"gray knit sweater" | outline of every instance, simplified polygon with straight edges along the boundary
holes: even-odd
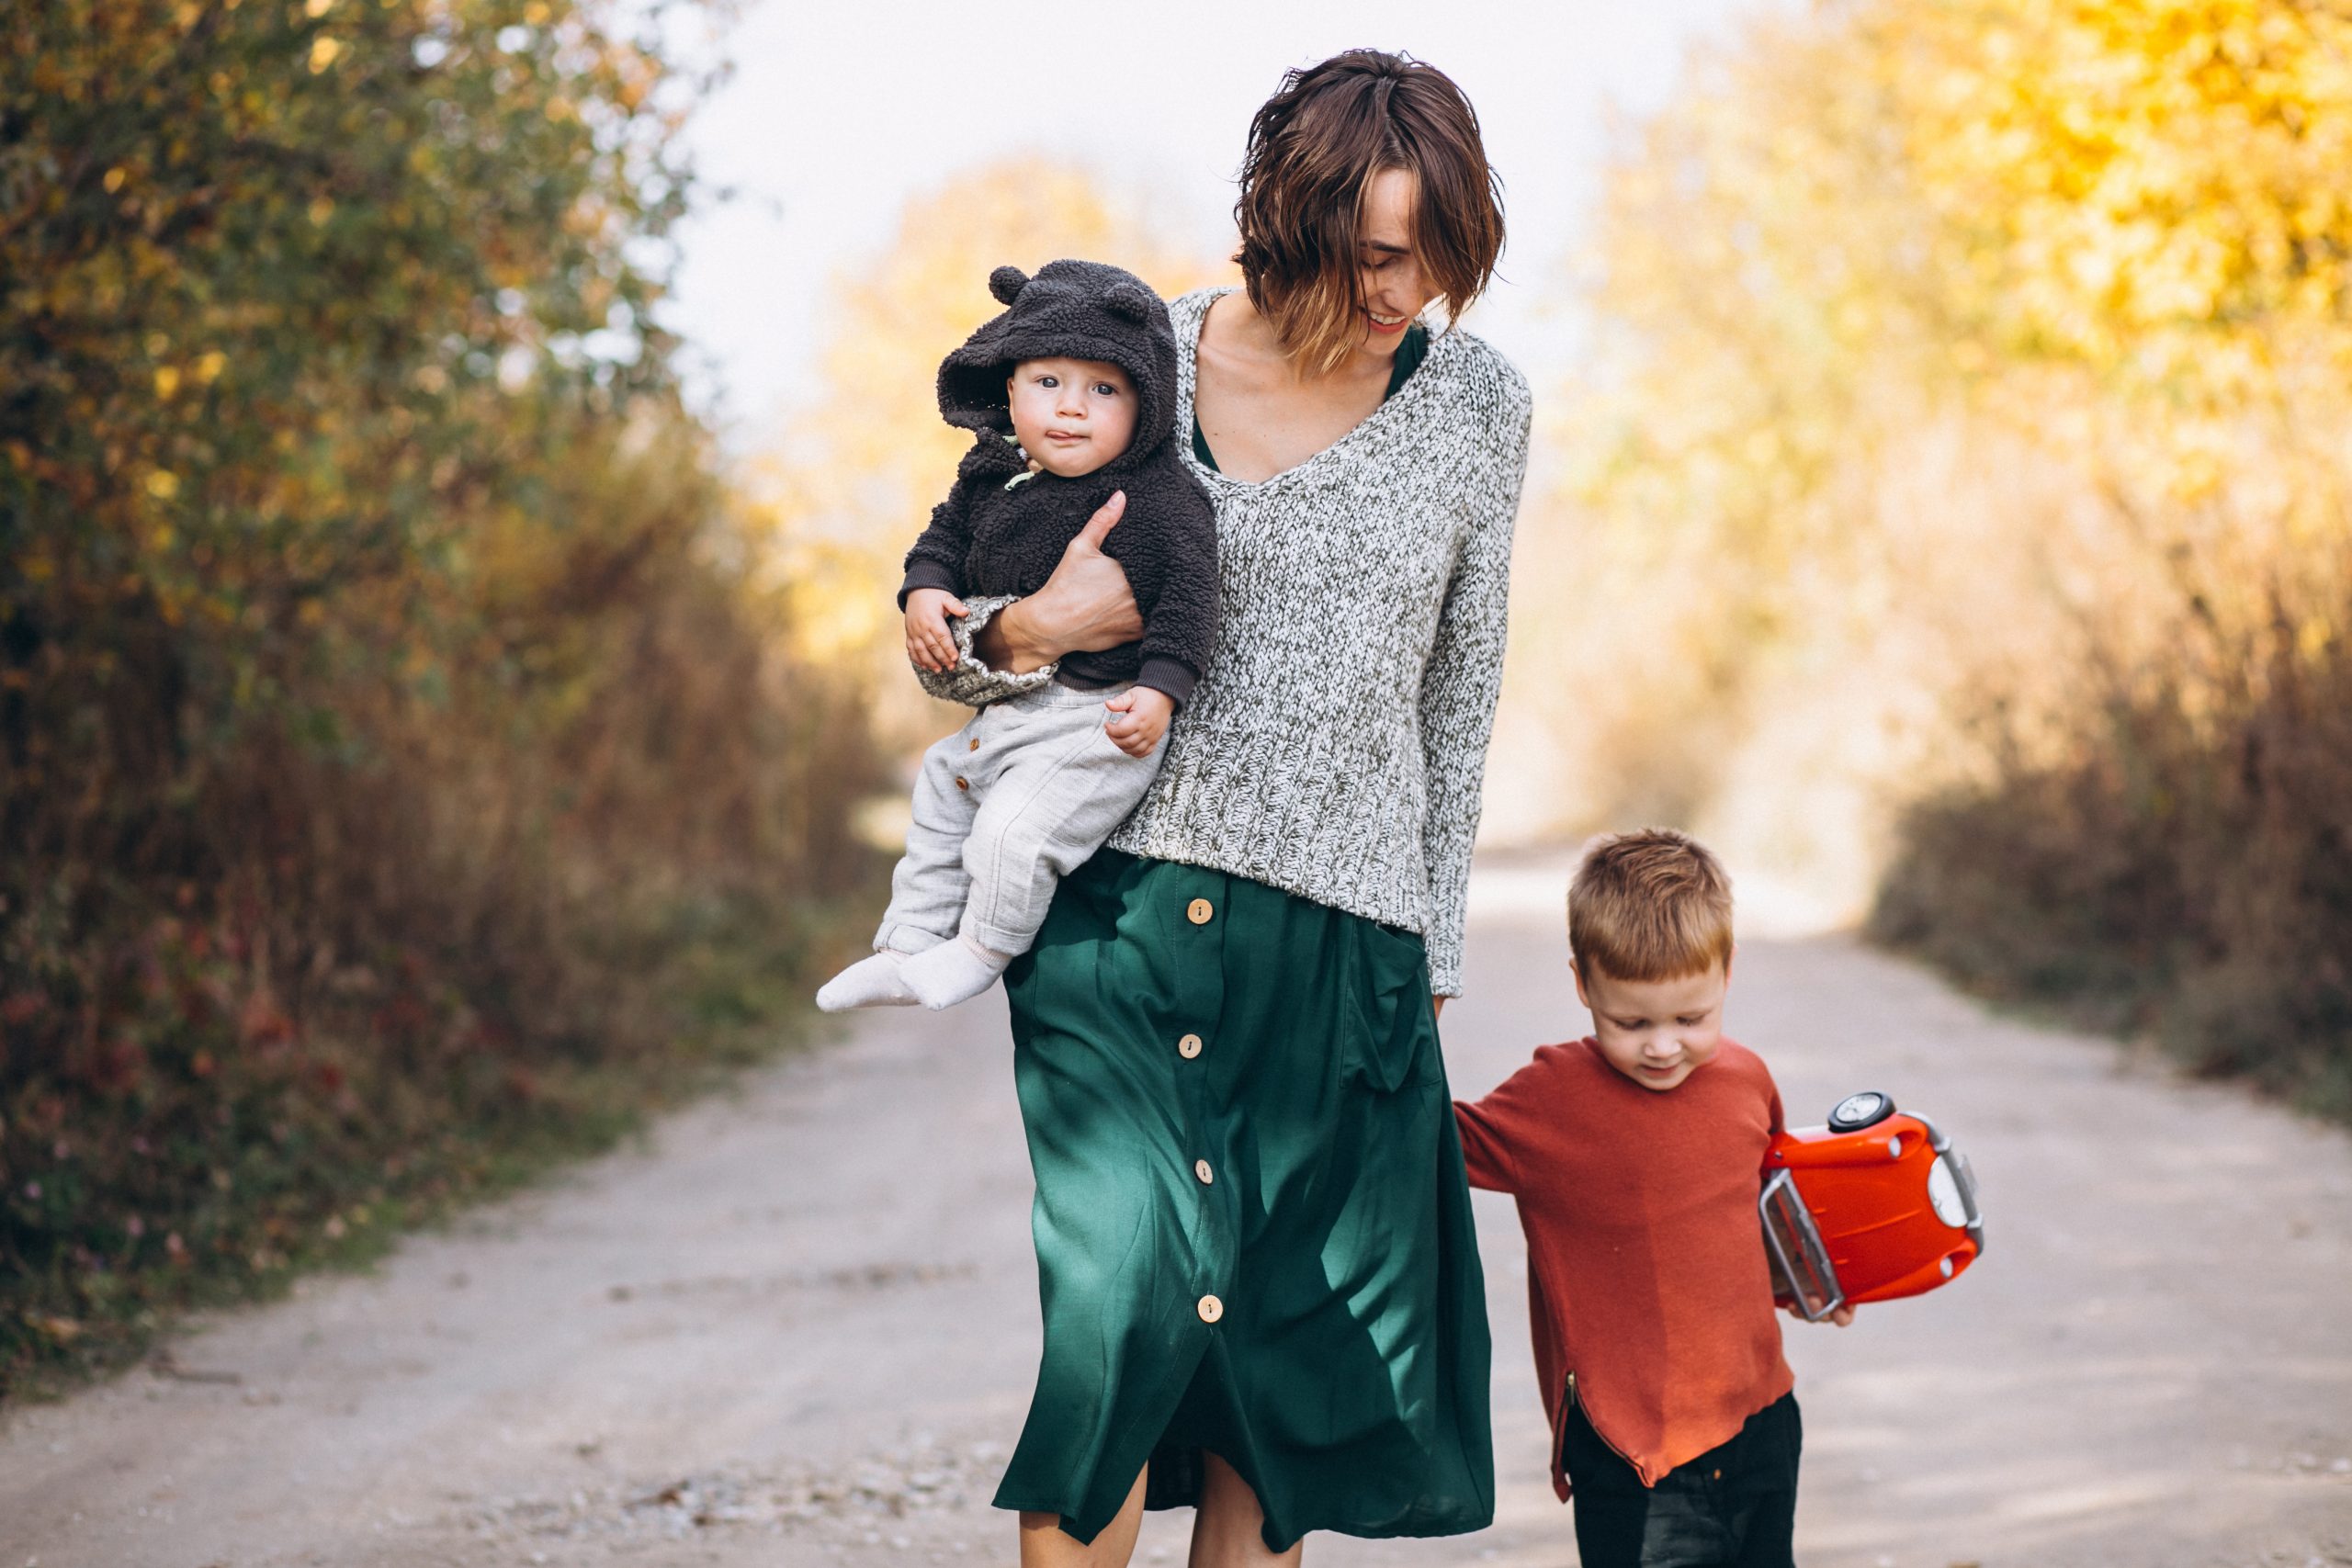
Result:
[[[1216,506],[1220,585],[1216,650],[1191,703],[1173,719],[1159,779],[1109,843],[1123,852],[1224,870],[1426,936],[1433,991],[1459,995],[1467,875],[1504,651],[1510,545],[1528,455],[1531,400],[1522,376],[1481,339],[1456,329],[1435,334],[1425,361],[1377,411],[1331,446],[1262,483],[1238,481],[1183,458]],[[1048,671],[1010,678],[974,660],[969,639],[1008,599],[967,601],[975,614],[956,627],[964,663],[924,682],[938,696],[986,703],[1051,679]],[[1200,290],[1170,304],[1179,357],[1177,431],[1191,431],[1198,330],[1218,290]]]

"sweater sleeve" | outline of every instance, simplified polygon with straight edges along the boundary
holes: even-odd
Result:
[[[944,672],[915,668],[920,683],[932,697],[977,708],[1050,684],[1058,666],[1053,662],[1033,671],[1016,674],[996,670],[979,660],[974,650],[974,638],[1000,612],[1018,599],[1018,595],[964,596],[969,614],[963,617],[948,616],[948,625],[957,650],[956,663]]]
[[[1523,1190],[1517,1151],[1539,1143],[1548,1120],[1543,1112],[1548,1097],[1542,1089],[1544,1066],[1539,1055],[1479,1100],[1454,1102],[1453,1108],[1469,1183],[1474,1188],[1516,1194]]]
[[[1492,425],[1498,439],[1481,473],[1464,542],[1454,568],[1421,683],[1420,707],[1428,809],[1423,845],[1430,912],[1428,938],[1432,990],[1437,996],[1459,996],[1469,863],[1480,812],[1484,764],[1500,684],[1507,625],[1509,573],[1513,531],[1528,457],[1532,406],[1523,378],[1506,367],[1501,378],[1502,402]]]

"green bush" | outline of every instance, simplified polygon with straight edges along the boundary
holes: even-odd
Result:
[[[832,931],[832,909],[875,873],[842,822],[880,775],[854,692],[782,652],[777,604],[743,580],[708,437],[679,403],[669,339],[654,324],[668,231],[692,184],[671,140],[691,89],[659,51],[661,14],[588,0],[63,0],[0,13],[0,1392],[122,1359],[174,1309],[266,1287],[309,1259],[365,1253],[398,1226],[616,1129],[769,1039]]]
[[[2072,751],[2057,760],[2029,763],[2011,747],[1984,782],[1930,797],[1905,811],[1871,924],[1876,937],[1922,954],[1984,992],[2057,1007],[2098,1026],[2151,1032],[2200,1074],[2242,1076],[2324,1113],[2352,1118],[2352,650],[2335,641],[2312,656],[2283,637],[2268,655],[2243,660],[2238,673],[2189,702],[2185,679],[2157,680],[2086,708]]]

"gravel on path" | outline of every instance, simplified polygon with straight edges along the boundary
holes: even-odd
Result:
[[[1038,1339],[1024,1162],[1001,996],[944,1014],[864,1014],[841,1040],[745,1078],[737,1093],[666,1118],[644,1144],[405,1245],[370,1276],[311,1280],[282,1304],[220,1315],[175,1337],[164,1359],[67,1401],[0,1418],[0,1568],[254,1568],[550,1564],[850,1565],[1011,1562],[1012,1520],[988,1503],[1024,1411]],[[1985,1192],[1988,1253],[1949,1291],[1865,1309],[1851,1330],[1788,1325],[1808,1435],[1799,1554],[1813,1568],[2314,1568],[2352,1563],[2352,1139],[2222,1087],[2185,1083],[2131,1050],[1994,1016],[1912,967],[1831,936],[1745,943],[1731,998],[1732,1029],[1774,1067],[1792,1120],[1815,1121],[1848,1090],[1875,1087],[1935,1117],[1972,1156]],[[1309,1538],[1313,1565],[1571,1563],[1570,1515],[1551,1498],[1526,1336],[1523,1254],[1509,1201],[1477,1196],[1496,1345],[1497,1525],[1476,1536],[1411,1543]],[[1480,873],[1465,995],[1442,1029],[1455,1092],[1482,1093],[1543,1042],[1582,1032],[1558,931],[1558,867]],[[1152,1517],[1136,1561],[1182,1562],[1185,1516]]]

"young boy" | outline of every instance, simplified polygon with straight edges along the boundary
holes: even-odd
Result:
[[[1164,732],[1205,668],[1215,631],[1217,583],[1214,513],[1204,491],[1182,468],[1173,444],[1178,357],[1167,309],[1139,279],[1114,266],[1063,259],[1028,277],[1009,265],[990,274],[989,290],[1006,308],[944,360],[938,374],[939,405],[947,423],[977,433],[951,491],[910,550],[899,595],[910,659],[941,671],[957,661],[946,617],[967,613],[961,594],[1024,595],[1041,588],[1071,541],[1099,509],[1123,497],[1124,508],[1102,548],[1124,568],[1144,624],[1141,639],[1102,651],[1069,655],[925,752],[914,792],[912,824],[872,956],[850,966],[817,993],[826,1011],[880,1005],[950,1006],[983,992],[1034,940],[1059,879],[1088,859],[1136,805],[1158,772]]]
[[[1530,1251],[1531,1316],[1538,1371],[1553,1427],[1555,1487],[1565,1501],[1573,1492],[1578,1555],[1588,1568],[1790,1568],[1801,1427],[1781,1338],[1757,1204],[1769,1140],[1783,1125],[1779,1097],[1763,1062],[1720,1032],[1734,950],[1730,883],[1712,853],[1682,833],[1655,829],[1602,838],[1590,848],[1569,888],[1569,931],[1577,998],[1592,1013],[1593,1034],[1572,1044],[1550,1045],[1484,1099],[1454,1107],[1471,1185],[1514,1194]]]

